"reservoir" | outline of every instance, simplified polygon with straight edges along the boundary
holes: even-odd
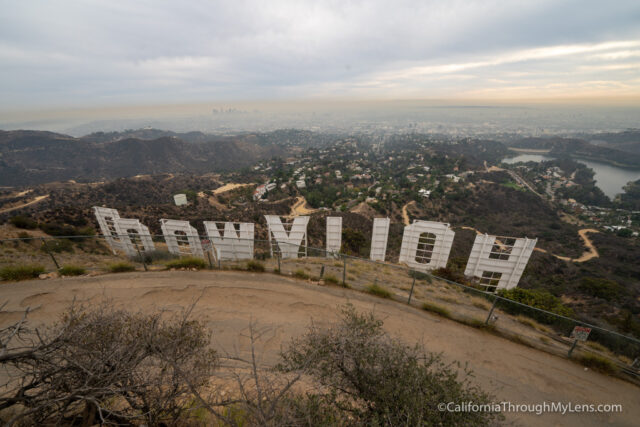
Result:
[[[626,169],[591,160],[586,160],[575,158],[573,159],[583,164],[594,170],[595,173],[594,178],[598,187],[612,200],[618,194],[623,192],[623,187],[630,181],[634,181],[640,179],[640,170]],[[512,164],[522,162],[537,162],[553,160],[553,157],[543,154],[521,154],[514,157],[502,159],[503,163]]]

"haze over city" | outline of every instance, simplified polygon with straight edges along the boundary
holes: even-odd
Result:
[[[392,110],[399,104],[385,104],[378,101],[414,100],[429,106],[567,104],[580,107],[637,108],[640,89],[640,5],[634,1],[615,1],[615,7],[598,1],[500,1],[358,2],[232,2],[149,2],[101,1],[2,2],[0,18],[0,92],[0,124],[7,128],[31,123],[42,129],[48,122],[63,131],[90,120],[200,116],[207,115],[215,108],[274,114],[296,112],[323,113],[342,108],[353,111]],[[611,128],[632,126],[625,121]],[[295,125],[290,119],[276,124]],[[204,123],[201,128],[217,128]]]

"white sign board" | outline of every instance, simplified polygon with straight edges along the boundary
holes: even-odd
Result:
[[[578,326],[575,326],[571,334],[571,338],[575,339],[579,341],[587,341],[589,335],[591,331],[591,328]]]
[[[424,272],[435,269],[446,267],[455,234],[446,223],[417,220],[412,224],[405,227],[400,252],[399,261],[404,264],[415,270]]]
[[[123,248],[126,254],[133,257],[139,255],[138,251],[143,252],[150,252],[155,249],[153,241],[148,228],[142,224],[138,219],[118,218],[115,222],[115,229],[120,237]]]
[[[376,261],[383,261],[385,260],[390,220],[389,218],[374,218],[371,242],[370,259]]]
[[[342,217],[326,217],[326,246],[327,256],[331,256],[335,253],[339,253],[341,248],[342,224]]]
[[[93,209],[102,234],[115,255],[117,250],[124,250],[124,246],[115,226],[115,221],[120,218],[118,211],[115,209],[94,206]]]
[[[295,217],[292,223],[283,224],[279,216],[275,215],[265,215],[269,231],[269,238],[271,250],[271,254],[273,257],[273,245],[272,238],[277,243],[278,249],[283,259],[290,258],[298,258],[300,246],[304,241],[304,250],[306,255],[307,241],[307,227],[310,216],[301,216]]]
[[[166,219],[161,219],[161,228],[170,253],[181,256],[186,255],[190,255],[200,257],[205,257],[197,230],[186,221]]]
[[[253,259],[254,243],[254,223],[248,223],[218,222],[208,221],[204,222],[205,229],[213,245],[218,260],[228,260]]]
[[[476,236],[467,264],[464,274],[468,276],[479,277],[481,285],[484,285],[486,290],[493,291],[497,289],[510,289],[516,287],[519,281],[536,244],[537,239],[501,237],[484,234]]]
[[[174,201],[176,206],[183,206],[188,204],[187,198],[186,194],[178,194],[174,195]]]

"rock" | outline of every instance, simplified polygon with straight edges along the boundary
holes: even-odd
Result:
[[[43,280],[48,278],[48,274],[44,273],[43,273],[38,276],[39,278],[39,279]]]

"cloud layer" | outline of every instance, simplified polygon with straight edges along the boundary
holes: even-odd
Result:
[[[257,1],[102,1],[0,0],[0,109],[10,109],[241,100],[327,98],[543,98],[577,96],[640,96],[640,4],[637,0],[606,3],[599,1],[456,1]]]

